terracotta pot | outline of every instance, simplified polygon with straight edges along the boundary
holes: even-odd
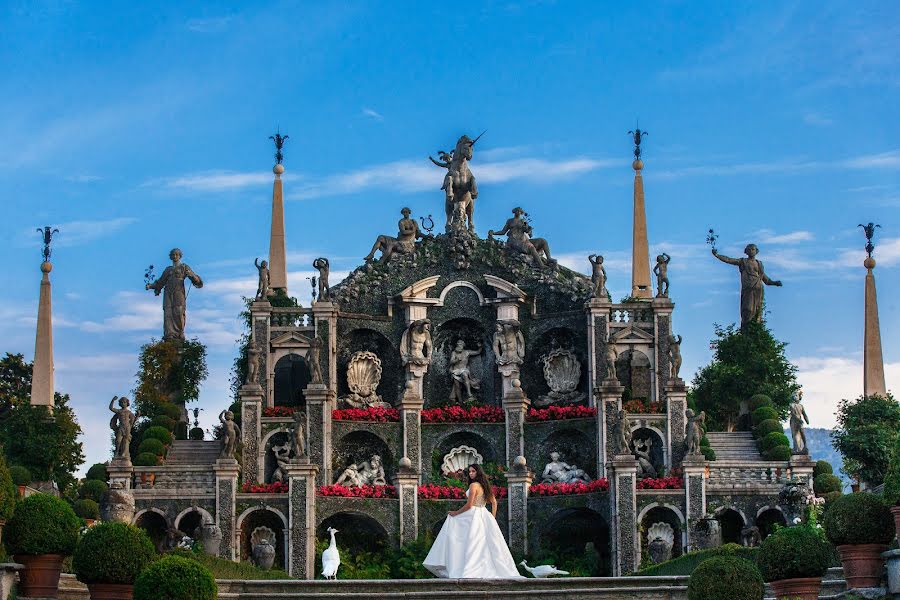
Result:
[[[58,598],[58,588],[63,559],[62,555],[49,554],[51,555],[16,555],[15,560],[25,566],[24,571],[20,573],[20,579],[18,591],[19,596],[43,598]]]
[[[818,600],[820,589],[821,591],[822,580],[820,576],[816,578],[795,578],[770,582],[770,586],[776,600]]]
[[[890,509],[892,514],[894,518],[895,528],[895,533],[899,543],[900,541],[900,506],[895,506]]]
[[[841,560],[848,589],[879,587],[883,578],[884,560],[881,554],[887,550],[888,546],[883,544],[854,544],[850,545],[841,545],[837,547]]]
[[[88,585],[91,600],[133,600],[133,585],[129,584],[93,583]]]

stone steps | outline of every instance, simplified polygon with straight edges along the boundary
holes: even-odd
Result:
[[[170,448],[165,463],[167,465],[213,465],[218,458],[222,448],[221,441],[217,440],[210,441],[196,440],[175,440]]]
[[[755,440],[750,432],[708,432],[706,435],[710,443],[710,447],[715,451],[717,460],[735,460],[758,461],[763,460],[758,450]]]

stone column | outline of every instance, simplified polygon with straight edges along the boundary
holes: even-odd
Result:
[[[514,378],[511,382],[511,389],[503,396],[503,407],[505,411],[506,454],[507,466],[511,466],[515,458],[524,455],[524,424],[527,411],[530,405],[530,401],[521,388],[521,382]]]
[[[653,392],[655,401],[665,398],[665,388],[670,378],[671,370],[669,351],[669,337],[672,332],[672,315],[674,308],[674,303],[667,297],[654,297],[651,303],[654,323],[654,334],[655,372]]]
[[[605,379],[599,388],[594,391],[598,399],[597,414],[598,456],[598,463],[597,467],[598,477],[608,477],[607,466],[607,460],[614,456],[616,450],[612,442],[613,436],[613,430],[617,418],[617,414],[621,407],[621,399],[625,388],[619,384],[618,380]]]
[[[307,438],[310,462],[317,466],[318,480],[319,485],[327,485],[332,483],[332,412],[335,406],[336,395],[323,384],[309,384],[304,390],[307,406]]]
[[[515,557],[524,556],[528,551],[528,500],[530,486],[533,480],[533,474],[528,467],[524,456],[520,455],[515,458],[512,467],[507,474],[508,488],[508,497],[507,501],[508,515],[508,534],[510,550]]]
[[[251,321],[250,343],[255,344],[260,351],[259,374],[258,382],[263,391],[263,401],[264,407],[274,407],[274,361],[271,361],[270,348],[270,337],[272,306],[268,301],[255,301],[250,305]]]
[[[591,298],[586,305],[588,344],[588,367],[589,389],[593,390],[599,387],[607,375],[606,360],[606,351],[608,335],[608,323],[611,303],[605,298]],[[592,403],[598,398],[591,398]]]
[[[421,412],[425,402],[415,391],[413,382],[409,380],[400,404],[400,409],[403,437],[403,455],[411,461],[412,468],[418,473],[422,473],[421,428]]]
[[[816,462],[807,454],[792,454],[790,460],[791,476],[806,483],[811,493],[813,492],[813,474]]]
[[[241,403],[242,451],[242,469],[244,482],[256,484],[261,483],[262,475],[259,468],[260,460],[261,419],[263,396],[263,391],[261,386],[257,384],[245,384],[237,391]]]
[[[238,475],[240,471],[240,467],[235,459],[223,459],[219,458],[212,467],[215,474],[216,490],[216,522],[222,533],[223,544],[220,549],[220,557],[230,560],[236,560],[236,541],[238,537],[238,533],[235,528],[235,507]]]
[[[694,529],[701,519],[706,516],[706,481],[708,477],[707,470],[707,462],[703,455],[686,455],[682,464],[683,470],[686,504],[686,510],[688,541],[688,551],[700,549],[705,545],[695,538]]]
[[[886,390],[880,328],[877,300],[876,287],[873,270],[876,264],[875,259],[870,256],[863,262],[868,272],[865,279],[865,313],[864,336],[864,395],[886,395]]]
[[[682,463],[685,451],[686,431],[686,414],[687,404],[685,383],[680,379],[675,380],[669,380],[665,387],[665,393],[667,400],[667,410],[668,416],[667,423],[670,448],[670,468],[675,468]]]
[[[410,458],[405,456],[399,460],[399,469],[393,480],[399,498],[400,524],[400,544],[402,545],[416,540],[418,536],[418,495],[419,471],[415,469]]]
[[[643,162],[637,157],[633,162],[632,166],[634,170],[633,217],[632,289],[631,295],[636,298],[653,298],[650,276],[649,247],[644,193],[642,176]]]
[[[287,286],[286,245],[284,218],[283,187],[281,176],[284,172],[284,166],[279,163],[272,168],[275,178],[273,185],[270,243],[269,259],[270,279],[270,286],[273,291],[282,291],[287,294]]]
[[[293,577],[310,580],[315,578],[315,559],[316,499],[315,492],[318,467],[305,459],[291,459],[287,467],[287,473],[289,484],[289,519],[288,572]]]
[[[316,335],[325,342],[320,349],[320,361],[324,361],[323,368],[323,374],[326,379],[324,383],[328,385],[330,389],[336,393],[337,371],[336,357],[337,347],[337,307],[330,301],[318,301],[312,304],[312,311],[315,324]]]
[[[54,405],[54,372],[53,349],[51,285],[49,274],[52,269],[52,265],[48,260],[41,264],[42,279],[40,287],[36,336],[30,403],[36,406],[45,406],[52,412]]]
[[[638,566],[638,529],[636,503],[636,480],[638,464],[633,455],[616,455],[610,462],[611,475],[610,480],[613,544],[613,576],[624,576],[634,572]]]

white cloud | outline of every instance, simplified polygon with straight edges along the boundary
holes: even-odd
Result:
[[[273,175],[266,173],[245,173],[229,171],[215,170],[173,177],[154,179],[145,182],[141,187],[161,187],[166,189],[195,191],[202,192],[215,192],[233,190],[254,186],[260,186],[273,182]]]
[[[900,150],[893,150],[877,154],[867,155],[832,161],[786,159],[764,162],[752,162],[729,164],[692,166],[661,171],[655,176],[666,179],[697,175],[712,176],[727,176],[753,174],[780,173],[793,173],[826,169],[895,169],[900,168]]]
[[[384,116],[371,108],[365,107],[362,110],[362,115],[366,116],[375,120],[382,121],[384,120]]]
[[[66,181],[77,183],[89,183],[101,180],[104,178],[96,175],[82,174],[77,175],[73,175],[67,176],[65,178]]]
[[[900,167],[900,151],[895,150],[877,154],[861,156],[841,161],[837,164],[848,168],[859,169],[888,168],[896,168]]]
[[[83,220],[67,222],[52,226],[60,231],[53,236],[53,247],[70,247],[88,243],[105,236],[110,235],[131,224],[136,223],[137,219],[130,217],[122,217],[104,220]],[[35,245],[35,237],[37,237],[35,229],[30,228],[21,232],[20,236],[19,245],[26,246]]]
[[[816,238],[812,232],[805,230],[801,230],[780,234],[776,234],[773,230],[760,230],[752,234],[754,237],[758,238],[758,243],[773,244],[794,244],[802,242],[812,241]]]
[[[188,30],[198,33],[214,33],[224,31],[232,19],[232,16],[221,16],[223,17],[199,18],[189,19],[185,25]]]
[[[873,255],[876,260],[876,274],[878,271],[878,267],[892,267],[900,264],[900,238],[884,238],[880,240],[875,239],[875,251]],[[838,261],[842,266],[857,268],[861,268],[866,255],[863,249],[863,245],[861,242],[859,248],[853,249],[845,249],[840,252]]]

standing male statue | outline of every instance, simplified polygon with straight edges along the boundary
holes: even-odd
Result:
[[[403,333],[401,339],[401,358],[404,365],[410,364],[417,365],[426,365],[430,364],[432,355],[432,341],[430,319],[424,318],[412,322]]]
[[[605,258],[601,255],[592,254],[587,258],[592,266],[592,297],[607,300],[608,294],[606,287],[607,276],[605,268],[603,265]]]
[[[657,297],[669,297],[669,279],[667,273],[668,266],[672,258],[666,253],[661,254],[656,257],[657,264],[654,267],[653,271],[657,278]]]
[[[669,347],[668,349],[670,362],[670,380],[678,380],[680,375],[680,371],[683,361],[681,353],[681,346],[683,339],[681,335],[669,335],[668,339]]]
[[[483,349],[479,343],[477,350],[466,350],[464,340],[460,339],[456,342],[455,348],[451,351],[449,363],[449,372],[453,383],[449,401],[460,404],[474,399],[472,389],[478,390],[480,386],[480,381],[472,376],[469,366],[469,360],[481,353]]]
[[[185,279],[189,280],[197,288],[203,288],[203,281],[187,264],[180,262],[183,255],[181,249],[175,248],[170,251],[169,257],[172,261],[172,265],[166,268],[157,280],[145,285],[145,289],[154,291],[157,296],[164,292],[163,308],[164,312],[164,339],[185,340],[186,303]]]
[[[109,408],[114,414],[110,422],[110,428],[114,431],[115,439],[115,446],[114,459],[127,459],[129,456],[129,448],[131,441],[133,429],[136,421],[139,416],[131,412],[130,408],[130,400],[126,397],[121,398],[114,396],[110,402]],[[114,404],[118,399],[119,409],[114,408]]]
[[[260,262],[257,257],[254,262],[255,265],[258,270],[258,287],[256,295],[256,300],[260,300],[265,301],[269,295],[270,277],[270,272],[268,266],[268,262],[264,260]]]
[[[793,454],[809,454],[809,449],[807,443],[804,424],[809,424],[809,420],[802,403],[802,391],[795,391],[792,395],[792,401],[790,405],[790,426],[793,442]]]
[[[498,365],[521,364],[524,362],[525,350],[525,341],[518,320],[510,319],[511,320],[500,321],[496,323],[492,346],[495,356]]]
[[[313,261],[313,267],[318,270],[319,274],[318,283],[318,297],[319,301],[325,301],[330,299],[330,287],[329,283],[330,263],[328,259],[324,257],[319,257]]]
[[[712,249],[712,254],[721,261],[739,267],[741,278],[741,327],[743,328],[751,322],[761,322],[764,302],[764,285],[782,286],[782,282],[770,279],[765,273],[763,263],[756,259],[758,252],[758,247],[752,243],[747,245],[744,251],[747,257],[738,259],[732,258],[719,254],[715,248]]]
[[[234,421],[234,413],[229,410],[223,410],[219,416],[219,420],[222,425],[223,431],[223,444],[219,458],[224,459],[233,459],[239,442],[241,437],[241,431],[238,425]]]

